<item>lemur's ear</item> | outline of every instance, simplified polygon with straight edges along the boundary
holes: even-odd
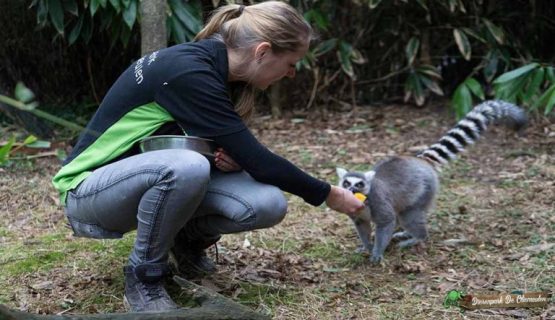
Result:
[[[336,170],[336,172],[339,178],[342,179],[343,179],[343,177],[349,172],[345,169],[337,167]]]
[[[368,171],[364,173],[365,179],[368,181],[372,180],[373,176],[374,178],[375,172],[374,170],[370,170],[372,171]]]

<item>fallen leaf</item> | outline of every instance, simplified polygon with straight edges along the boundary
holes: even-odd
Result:
[[[218,286],[212,281],[206,278],[202,278],[204,279],[201,279],[201,285],[215,292],[221,292],[223,289]]]
[[[449,239],[442,241],[442,244],[449,246],[454,246],[452,247],[467,245],[476,245],[480,244],[476,241],[472,241],[465,238],[460,238],[458,239]]]
[[[555,246],[555,243],[547,243],[543,244],[540,244],[526,247],[522,248],[523,251],[535,254],[545,251],[546,251]]]
[[[44,281],[40,282],[30,285],[31,288],[38,291],[43,290],[52,290],[53,288],[53,282],[51,281]]]
[[[450,282],[443,282],[437,286],[438,290],[441,292],[446,292],[455,288],[455,284]]]
[[[245,238],[242,245],[243,248],[248,248],[252,245],[251,244],[248,238]]]

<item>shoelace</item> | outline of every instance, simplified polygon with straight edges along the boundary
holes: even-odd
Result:
[[[141,283],[142,287],[146,291],[146,295],[149,299],[151,301],[155,299],[163,297],[164,294],[163,289],[160,283],[146,284],[148,283]]]
[[[219,264],[219,256],[218,247],[217,243],[215,243],[213,244],[215,248],[216,264]]]

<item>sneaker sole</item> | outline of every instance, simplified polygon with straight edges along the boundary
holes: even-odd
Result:
[[[157,310],[149,311],[134,311],[131,305],[128,301],[126,296],[124,294],[124,298],[123,301],[126,312],[131,313],[159,313],[170,312],[181,309],[180,308],[180,307],[176,305],[176,308],[162,311],[155,311]]]

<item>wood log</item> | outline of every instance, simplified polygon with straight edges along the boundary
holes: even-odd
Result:
[[[144,320],[148,319],[161,320],[268,320],[270,317],[255,312],[249,308],[238,303],[224,296],[177,276],[172,279],[199,305],[198,307],[184,308],[170,312],[158,313],[118,313],[102,314],[80,315],[38,315],[14,310],[10,309],[3,305],[0,305],[0,320],[84,320],[103,319],[126,320]]]

